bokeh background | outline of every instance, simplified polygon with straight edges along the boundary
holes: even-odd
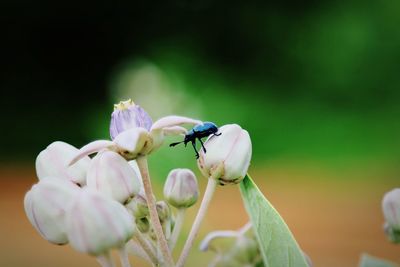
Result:
[[[253,157],[250,173],[267,197],[281,213],[303,249],[312,258],[315,267],[356,266],[362,252],[400,262],[400,248],[388,243],[383,235],[380,205],[382,194],[400,183],[400,74],[400,2],[387,0],[377,1],[258,1],[250,2],[214,1],[82,1],[78,2],[30,1],[3,1],[0,8],[1,44],[0,100],[3,112],[2,118],[0,165],[0,266],[98,266],[92,258],[74,251],[68,246],[60,247],[54,246],[41,239],[28,222],[23,211],[23,195],[36,182],[34,161],[37,154],[51,142],[61,140],[80,147],[92,140],[109,137],[108,126],[113,103],[130,98],[143,107],[156,119],[164,115],[177,114],[214,122],[218,124],[237,123],[248,130],[253,142]],[[237,186],[219,188],[200,233],[200,238],[211,230],[240,228],[247,220]],[[170,169],[178,167],[197,168],[191,148],[165,146],[150,158],[150,166],[159,199],[163,181]],[[204,266],[213,257],[213,253],[202,253],[194,249],[187,266]],[[197,208],[197,204],[189,214],[184,230],[186,235]],[[203,193],[206,180],[197,172]]]

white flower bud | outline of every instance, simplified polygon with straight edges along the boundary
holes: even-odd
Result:
[[[177,208],[186,208],[190,207],[195,204],[198,198],[199,192],[196,176],[191,170],[187,169],[174,169],[169,173],[164,186],[164,196],[166,200],[171,205]]]
[[[41,179],[48,176],[53,176],[66,178],[80,185],[86,185],[86,173],[90,163],[90,158],[86,156],[84,157],[78,162],[72,166],[67,166],[71,160],[79,151],[79,150],[71,145],[64,142],[58,141],[50,144],[46,149],[39,153],[36,159],[36,170],[38,178]]]
[[[134,229],[133,218],[125,208],[125,207],[118,202],[111,199],[105,196],[100,193],[89,188],[84,188],[74,200],[68,209],[66,215],[66,225],[68,238],[72,247],[81,252],[88,253],[94,255],[99,255],[105,253],[111,249],[123,246],[134,234]]]
[[[247,172],[249,166],[252,153],[252,147],[250,138],[248,132],[236,124],[231,124],[220,127],[219,130],[220,136],[212,135],[205,143],[206,153],[201,149],[198,165],[203,175],[207,177],[211,177],[218,180],[220,184],[233,184],[241,182]]]
[[[52,243],[59,244],[59,245],[68,243],[68,240],[65,227],[65,211],[70,202],[79,193],[80,189],[77,185],[70,181],[63,178],[49,176],[40,180],[38,184],[34,185],[25,195],[24,204],[26,214],[29,220],[34,227],[40,234],[45,239]]]
[[[98,153],[93,159],[88,171],[87,180],[87,186],[97,190],[106,195],[122,203],[126,203],[140,191],[140,183],[138,176],[134,170],[125,159],[121,157],[118,153],[107,150],[105,150]]]
[[[382,208],[384,216],[385,219],[387,223],[393,230],[400,231],[400,188],[396,188],[386,193],[382,201]]]

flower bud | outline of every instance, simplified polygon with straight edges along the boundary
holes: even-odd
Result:
[[[25,211],[28,218],[31,223],[41,236],[50,242],[59,245],[68,243],[68,240],[65,227],[65,211],[70,202],[72,201],[79,192],[80,188],[72,182],[63,178],[49,176],[42,179],[27,192],[25,196],[24,203]]]
[[[118,104],[114,104],[114,110],[111,116],[110,131],[111,138],[112,140],[119,134],[124,131],[137,127],[141,127],[149,131],[152,125],[152,119],[145,110],[138,105],[135,105],[133,101],[130,99],[126,101],[122,101]]]
[[[78,162],[72,166],[68,166],[70,160],[80,151],[71,145],[61,141],[57,141],[50,144],[46,149],[39,153],[36,159],[36,170],[38,178],[41,179],[47,176],[53,176],[66,178],[80,185],[86,185],[86,173],[89,166],[91,160],[88,156],[84,157]]]
[[[150,228],[150,224],[147,218],[145,217],[143,218],[136,218],[135,220],[135,224],[138,230],[143,233],[147,233],[148,232]]]
[[[220,136],[213,135],[205,142],[206,154],[202,149],[200,152],[200,156],[198,161],[198,165],[203,175],[207,177],[211,177],[218,180],[221,185],[230,184],[235,184],[241,182],[247,172],[249,166],[252,153],[252,147],[250,138],[248,132],[236,124],[231,124],[220,127],[219,130]]]
[[[387,223],[393,230],[400,231],[400,188],[396,188],[386,193],[382,201],[382,209],[383,211],[384,217]]]
[[[192,171],[188,169],[174,169],[169,173],[164,186],[164,196],[166,200],[171,205],[177,208],[186,208],[190,207],[195,204],[198,198],[199,192],[197,181],[196,177]]]
[[[125,205],[126,207],[132,214],[136,219],[140,219],[145,217],[149,215],[149,209],[147,203],[146,198],[143,194],[139,193],[127,204]]]
[[[138,176],[128,162],[117,153],[107,150],[105,150],[98,153],[93,159],[88,171],[87,182],[88,187],[95,189],[108,196],[122,203],[127,203],[130,199],[132,197],[139,193],[140,187],[140,183]]]
[[[128,212],[123,205],[118,202],[99,193],[90,188],[84,188],[78,196],[73,201],[67,211],[66,216],[66,225],[68,237],[72,247],[81,252],[88,253],[94,255],[99,255],[105,253],[111,249],[123,246],[134,234],[133,218]]]

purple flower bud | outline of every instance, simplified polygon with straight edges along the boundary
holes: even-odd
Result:
[[[197,182],[196,177],[192,171],[188,169],[173,169],[169,174],[165,183],[164,188],[164,196],[168,203],[173,206],[177,208],[186,208],[190,207],[195,204],[198,198],[199,192],[198,186]]]
[[[114,110],[111,116],[110,131],[111,139],[113,140],[120,133],[126,130],[137,127],[141,127],[149,131],[152,125],[152,119],[145,110],[138,105],[135,105],[133,101],[129,99],[126,101],[122,101],[118,104],[114,105]]]
[[[125,208],[125,207],[118,202],[109,198],[94,190],[89,188],[84,188],[73,201],[67,210],[66,215],[66,227],[69,241],[72,247],[81,252],[88,253],[94,255],[100,255],[105,253],[111,249],[121,247],[133,236],[134,232],[133,218]]]

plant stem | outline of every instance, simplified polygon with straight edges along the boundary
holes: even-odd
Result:
[[[158,262],[158,260],[154,251],[147,241],[139,231],[138,229],[136,234],[135,232],[135,238],[138,242],[151,261],[155,266]]]
[[[170,238],[169,243],[170,250],[173,251],[182,228],[186,211],[186,208],[181,208],[177,210],[177,215],[173,231]]]
[[[150,221],[153,227],[158,243],[163,258],[163,262],[166,266],[170,267],[174,266],[173,259],[163,232],[161,224],[157,213],[155,200],[152,189],[146,156],[141,156],[136,159],[140,171],[142,176],[144,189],[149,210],[150,216]]]
[[[126,245],[123,246],[123,247],[119,249],[119,254],[121,263],[121,267],[131,267],[129,260],[128,254],[127,251]]]
[[[149,257],[138,242],[136,239],[134,242],[133,238],[126,243],[126,245],[128,253],[132,254],[145,260],[151,263],[152,263],[151,259]]]
[[[115,267],[114,263],[111,258],[109,252],[107,252],[103,254],[96,257],[97,260],[102,267]]]
[[[201,223],[204,218],[209,205],[216,188],[217,184],[217,180],[212,177],[209,177],[207,185],[206,190],[201,203],[200,208],[197,214],[191,229],[190,233],[182,251],[181,255],[176,266],[177,267],[183,267],[188,256],[191,248],[193,246],[194,240],[198,232]]]

